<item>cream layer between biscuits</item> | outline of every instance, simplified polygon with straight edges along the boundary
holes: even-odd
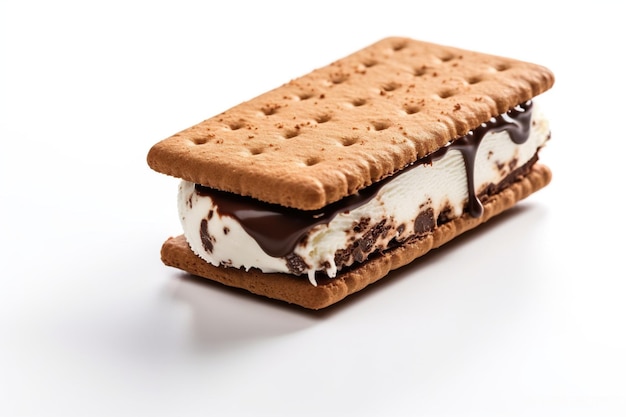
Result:
[[[292,250],[283,256],[272,256],[248,233],[237,219],[219,207],[209,195],[199,192],[194,183],[182,180],[179,187],[178,200],[179,215],[185,236],[193,252],[208,263],[217,266],[251,269],[256,268],[267,273],[279,272],[307,276],[312,284],[316,285],[316,273],[323,273],[332,279],[343,268],[365,260],[368,256],[429,232],[439,222],[459,217],[468,207],[469,198],[466,163],[460,150],[450,149],[443,156],[405,170],[383,184],[369,201],[351,210],[337,213],[330,221],[315,225],[306,232]],[[477,196],[499,184],[517,170],[532,162],[538,151],[550,137],[549,123],[534,104],[528,139],[518,145],[506,130],[487,132],[479,143],[474,164],[474,191]]]

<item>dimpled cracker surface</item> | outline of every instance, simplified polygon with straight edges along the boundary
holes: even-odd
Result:
[[[543,165],[535,164],[529,174],[515,182],[497,194],[493,195],[484,204],[484,215],[478,219],[467,214],[437,227],[433,232],[422,238],[407,243],[386,252],[318,286],[311,285],[305,276],[299,277],[286,274],[266,274],[254,269],[247,272],[240,269],[224,267],[215,267],[207,263],[192,252],[183,235],[169,239],[162,245],[161,256],[165,264],[226,285],[243,289],[255,294],[283,301],[310,309],[321,309],[329,306],[362,289],[384,277],[391,271],[399,268],[426,254],[431,250],[444,244],[463,233],[478,226],[491,218],[512,207],[519,201],[547,185],[552,177],[551,171]]]
[[[407,165],[432,152],[491,118],[549,89],[555,80],[547,68],[525,62],[403,38],[387,38],[355,53],[232,108],[156,144],[148,153],[148,163],[154,170],[200,184],[269,202],[305,210],[318,209],[398,171]]]

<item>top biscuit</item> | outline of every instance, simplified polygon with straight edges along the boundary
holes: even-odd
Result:
[[[219,114],[154,145],[148,155],[148,163],[154,170],[200,184],[292,208],[314,210],[336,201],[388,176],[467,133],[489,119],[549,89],[554,83],[553,74],[544,67],[522,61],[398,37],[384,39],[366,48]]]

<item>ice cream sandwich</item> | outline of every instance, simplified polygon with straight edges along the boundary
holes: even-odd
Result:
[[[537,162],[538,154],[550,137],[549,125],[534,99],[554,85],[553,73],[545,67],[513,59],[398,37],[385,39],[210,118],[155,144],[148,153],[148,165],[158,172],[180,178],[178,208],[184,234],[164,241],[160,257],[165,264],[248,292],[313,309],[325,308],[360,290],[507,209],[550,182],[551,170]]]

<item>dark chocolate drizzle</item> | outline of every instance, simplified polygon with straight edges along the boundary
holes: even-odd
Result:
[[[264,251],[269,255],[275,257],[283,257],[292,253],[296,245],[310,229],[319,224],[327,224],[339,213],[352,210],[366,203],[374,198],[382,184],[377,184],[362,190],[355,194],[318,210],[308,211],[293,209],[274,204],[264,203],[249,197],[245,197],[209,188],[196,184],[196,192],[200,195],[210,196],[221,215],[225,215],[235,218],[249,235],[254,238]]]
[[[308,211],[293,209],[262,202],[255,199],[213,189],[197,184],[195,186],[198,194],[211,197],[220,214],[232,217],[237,220],[248,234],[256,240],[259,245],[270,257],[284,257],[293,253],[295,247],[314,226],[321,224],[327,224],[339,213],[352,210],[366,203],[376,196],[380,188],[390,180],[414,167],[440,159],[450,150],[458,150],[463,156],[466,172],[468,191],[468,213],[474,217],[480,217],[483,212],[483,207],[476,193],[474,182],[475,159],[479,145],[487,133],[504,131],[508,132],[512,141],[517,144],[522,144],[528,139],[531,125],[532,102],[528,101],[501,115],[492,118],[464,136],[452,141],[447,145],[437,151],[418,160],[404,169],[352,195],[318,210]]]
[[[474,182],[475,162],[478,149],[482,140],[487,133],[506,131],[509,135],[511,140],[517,144],[522,144],[528,139],[531,126],[532,106],[532,102],[528,101],[496,117],[492,118],[464,136],[451,142],[446,146],[414,164],[431,162],[444,156],[450,150],[458,150],[463,157],[466,171],[468,194],[468,211],[470,215],[476,218],[481,217],[483,213],[483,206],[476,194],[476,190]],[[423,161],[428,158],[430,161]]]

